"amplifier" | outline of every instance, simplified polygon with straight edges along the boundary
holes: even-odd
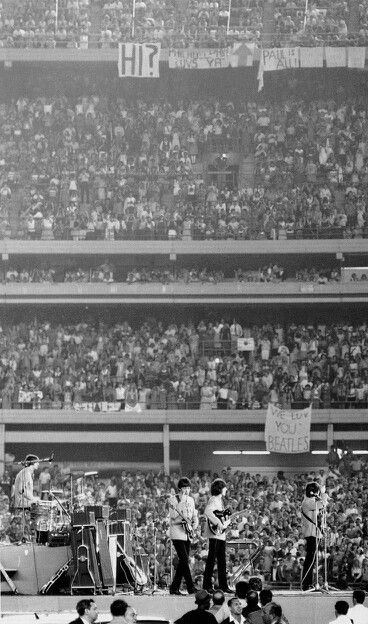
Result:
[[[116,510],[116,519],[118,520],[129,521],[130,523],[131,519],[131,509],[129,508],[121,508]]]
[[[108,513],[108,506],[96,505],[90,506],[85,506],[85,511],[88,513],[94,513],[95,518],[96,520],[104,518],[106,518],[106,510],[103,508],[107,508],[107,515]]]
[[[129,522],[119,521],[109,522],[109,533],[113,535],[125,535],[125,536],[130,534],[130,524]]]
[[[94,512],[87,512],[86,509],[84,510],[75,511],[72,515],[71,521],[72,525],[73,526],[87,526],[95,524],[95,519]]]
[[[48,543],[49,547],[67,546],[70,545],[70,532],[68,531],[58,532],[50,531],[49,534],[48,539]]]

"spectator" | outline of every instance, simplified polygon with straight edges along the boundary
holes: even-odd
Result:
[[[230,614],[224,621],[225,624],[229,624],[232,622],[243,624],[247,621],[242,614],[242,610],[243,608],[240,599],[235,596],[228,600],[228,607],[230,611]]]
[[[204,623],[211,624],[216,624],[217,621],[214,615],[209,611],[210,607],[211,599],[211,595],[206,590],[202,589],[195,593],[195,603],[197,606],[197,608],[186,613],[174,622],[177,624],[200,624]]]
[[[228,606],[225,602],[225,596],[223,590],[218,589],[213,592],[212,597],[212,601],[213,603],[209,610],[215,617],[218,623],[219,624],[225,620],[229,615],[229,610]]]
[[[351,624],[351,620],[349,616],[347,615],[349,610],[349,605],[346,601],[342,600],[340,600],[335,603],[335,611],[336,619],[330,622],[330,624]]]
[[[247,591],[246,599],[247,605],[243,608],[242,613],[246,620],[252,624],[263,624],[262,613],[261,608],[258,603],[258,592],[253,590]]]
[[[353,593],[353,607],[350,607],[347,616],[356,624],[368,624],[368,608],[364,606],[365,595],[365,591],[360,589],[356,589]]]
[[[96,605],[93,599],[81,599],[77,604],[76,609],[79,617],[69,623],[72,624],[92,624],[97,621],[98,615],[98,610]]]

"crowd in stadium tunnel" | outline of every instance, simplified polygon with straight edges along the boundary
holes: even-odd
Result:
[[[92,410],[101,408],[101,403],[114,405],[114,409],[129,411],[177,409],[264,409],[269,402],[286,409],[307,407],[310,403],[315,408],[366,408],[368,403],[368,324],[304,325],[293,324],[286,326],[268,324],[245,327],[236,319],[219,318],[215,323],[202,320],[198,323],[166,324],[152,318],[135,328],[124,322],[110,326],[101,322],[94,325],[86,322],[70,325],[55,324],[35,320],[2,327],[0,338],[0,380],[2,408],[47,409],[82,409],[87,403]]]
[[[361,238],[368,235],[365,193],[368,176],[366,103],[359,98],[347,98],[340,102],[330,99],[305,102],[295,97],[278,104],[211,98],[178,102],[174,105],[167,101],[131,101],[121,98],[107,98],[101,94],[77,99],[40,97],[32,100],[22,97],[0,107],[1,126],[0,183],[0,234],[3,238],[58,239],[199,239]],[[220,188],[210,181],[205,182],[197,167],[206,155],[237,152],[255,159],[255,186],[247,185],[237,188],[236,184]]]
[[[80,266],[44,268],[40,264],[35,268],[10,266],[0,271],[0,277],[4,283],[51,283],[70,282],[91,283],[95,282],[110,283],[114,282],[134,284],[139,283],[204,283],[212,283],[216,284],[230,281],[252,283],[280,283],[285,281],[294,282],[325,284],[329,282],[339,282],[341,278],[339,267],[310,267],[299,268],[295,271],[287,270],[275,263],[270,263],[255,270],[236,268],[232,274],[225,276],[224,271],[198,265],[188,268],[173,268],[168,266],[152,268],[148,266],[137,266],[130,268],[114,267],[114,263],[107,261],[97,266],[85,268]],[[349,281],[367,281],[367,273],[358,274],[353,272]]]
[[[228,503],[233,511],[240,511],[229,530],[227,551],[229,582],[239,577],[258,575],[267,583],[284,583],[298,587],[300,583],[302,566],[305,555],[304,539],[301,533],[301,513],[299,505],[306,483],[314,479],[323,484],[329,497],[327,567],[329,580],[342,590],[352,585],[367,588],[368,577],[367,490],[366,480],[368,467],[366,461],[354,455],[346,447],[344,456],[340,460],[333,449],[329,468],[292,475],[281,472],[274,476],[267,476],[226,469],[220,475],[228,485]],[[138,553],[147,553],[152,573],[154,560],[153,533],[155,528],[157,540],[157,578],[159,587],[167,587],[170,581],[170,542],[167,538],[169,528],[167,495],[174,492],[180,475],[173,473],[168,477],[163,471],[130,472],[124,471],[109,478],[87,477],[76,501],[78,505],[109,504],[111,508],[126,509],[131,513],[131,533],[137,542]],[[192,492],[200,517],[200,528],[193,541],[192,556],[193,575],[200,587],[207,554],[207,540],[203,537],[204,509],[209,496],[210,484],[216,474],[194,472],[191,477]],[[9,487],[5,477],[0,497],[0,535],[2,540],[16,542],[22,534],[21,518],[9,512]],[[70,498],[70,479],[56,464],[42,470],[39,480],[35,480],[35,492],[45,499],[51,482],[63,500]],[[321,574],[324,564],[323,548],[320,559]],[[240,538],[242,543],[238,546],[230,542]],[[173,565],[178,564],[174,556]]]

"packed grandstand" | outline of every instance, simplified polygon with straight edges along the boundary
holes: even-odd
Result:
[[[45,500],[51,487],[66,502],[73,486],[78,507],[109,504],[110,508],[130,512],[130,530],[138,553],[162,589],[170,585],[171,563],[167,496],[175,492],[180,474],[188,474],[202,529],[211,482],[218,474],[228,484],[228,504],[237,516],[228,535],[227,568],[231,586],[241,577],[258,576],[267,584],[299,587],[305,555],[299,508],[307,482],[317,480],[329,495],[327,546],[321,546],[320,575],[338,588],[368,587],[367,462],[357,452],[367,452],[366,413],[368,405],[367,244],[368,130],[366,69],[349,65],[351,50],[364,48],[368,34],[368,1],[235,0],[228,1],[150,0],[116,1],[60,0],[53,6],[41,0],[4,1],[0,8],[0,298],[0,380],[2,489],[0,495],[0,541],[15,544],[24,538],[25,524],[11,506],[11,487],[17,467],[9,459],[55,446],[58,464],[42,470],[35,480],[35,493]],[[253,62],[207,71],[171,69],[164,54],[158,79],[117,77],[118,45],[126,42],[159,43],[164,53],[172,50],[225,50],[245,44]],[[276,456],[254,459],[213,456],[224,440],[224,451],[264,453],[262,416],[270,404],[290,412],[311,406],[314,420],[311,450],[328,454],[327,462],[309,454],[300,459]],[[263,90],[258,73],[263,48],[343,48],[344,64],[331,68],[325,64],[265,74]],[[197,587],[201,587],[208,546],[201,530],[196,533],[191,564]],[[92,468],[105,452],[102,474],[74,482],[67,477],[79,460]],[[77,418],[92,413],[92,424]],[[115,430],[120,433],[119,444],[111,441]],[[121,473],[121,456],[129,467]]]

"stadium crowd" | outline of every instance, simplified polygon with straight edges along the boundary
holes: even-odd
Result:
[[[249,327],[235,319],[202,320],[196,323],[166,324],[151,318],[139,326],[133,327],[126,321],[112,325],[82,322],[66,325],[37,321],[2,326],[0,334],[0,384],[2,408],[108,409],[135,411],[149,409],[258,409],[266,407],[269,402],[288,408],[301,408],[311,404],[315,408],[368,407],[368,324],[304,325],[292,324],[286,327],[268,324]]]
[[[91,24],[89,20],[89,0],[64,0],[51,4],[45,0],[23,0],[19,2],[9,2],[6,6],[0,5],[0,37],[1,47],[10,48],[51,48],[56,46],[67,47],[65,46],[78,47],[84,40],[88,41],[88,35]]]
[[[311,480],[316,480],[325,487],[329,496],[327,529],[327,563],[329,580],[342,589],[352,584],[367,587],[368,576],[367,489],[367,462],[360,457],[352,455],[348,448],[344,448],[344,455],[340,459],[334,449],[329,455],[330,467],[325,470],[287,476],[282,472],[270,477],[227,469],[221,473],[228,486],[228,504],[237,514],[229,530],[228,541],[240,539],[244,542],[238,546],[229,544],[227,550],[229,582],[248,579],[250,575],[259,575],[264,581],[299,585],[303,559],[305,555],[304,541],[301,532],[301,514],[300,507],[306,483]],[[110,478],[89,477],[75,482],[75,501],[77,505],[109,504],[111,508],[126,509],[131,519],[131,530],[137,541],[138,552],[148,554],[150,567],[153,572],[154,555],[153,538],[156,530],[157,546],[158,580],[160,587],[168,586],[170,582],[170,543],[168,539],[168,513],[167,494],[174,491],[179,475],[166,476],[161,469],[160,473],[146,472],[123,472]],[[203,536],[204,510],[209,494],[211,480],[217,475],[194,472],[191,478],[192,493],[200,515],[200,527],[195,536],[191,561],[197,583],[200,587],[207,553],[207,543]],[[57,465],[43,468],[35,485],[37,495],[46,500],[49,487],[58,490],[62,500],[70,498],[70,480]],[[0,499],[1,511],[0,537],[6,541],[18,541],[21,533],[21,523],[18,516],[13,516],[9,510],[9,485],[4,484]],[[323,548],[321,542],[321,574],[324,564]]]
[[[99,43],[103,47],[110,47],[117,46],[118,42],[130,40],[134,39],[142,42],[160,41],[163,48],[185,48],[189,46],[204,47],[223,47],[238,39],[255,42],[260,41],[263,25],[262,18],[264,0],[255,0],[245,5],[241,2],[235,2],[229,16],[229,4],[227,0],[195,2],[191,0],[179,3],[174,0],[168,0],[164,3],[137,1],[135,15],[133,19],[130,1],[123,0],[119,2],[113,1],[107,1],[103,3],[102,12],[102,29]]]
[[[368,236],[365,189],[368,180],[366,104],[354,99],[338,102],[331,100],[306,102],[290,99],[278,105],[208,99],[171,104],[167,101],[128,101],[121,98],[110,99],[101,95],[70,100],[64,97],[56,98],[20,99],[0,106],[0,236],[32,239],[199,239],[355,238]],[[229,171],[227,149],[255,159],[255,178],[238,188],[205,182],[199,166],[205,153],[224,153],[223,173]]]
[[[89,0],[61,0],[51,7],[46,3],[29,0],[21,3],[10,2],[0,10],[0,40],[3,47],[39,48],[62,47],[117,47],[119,42],[133,41],[144,42],[160,42],[163,48],[212,47],[223,47],[239,41],[262,43],[264,32],[265,0],[235,0],[229,5],[228,0],[220,0],[213,2],[188,0],[181,2],[166,0],[136,1],[134,13],[129,0],[106,0],[90,5]],[[318,0],[307,4],[301,0],[277,0],[267,21],[267,36],[273,45],[296,45],[319,46],[325,44],[342,46],[347,45],[365,45],[367,34],[367,2],[360,2],[353,25],[349,21],[349,5],[346,1]]]
[[[278,283],[286,281],[310,282],[323,284],[329,282],[339,282],[341,278],[340,268],[306,267],[295,270],[286,270],[281,266],[271,263],[254,270],[245,270],[238,268],[233,271],[233,275],[225,275],[224,271],[212,269],[207,267],[175,268],[158,266],[154,268],[142,267],[123,268],[119,266],[115,266],[106,260],[104,263],[95,267],[84,268],[77,266],[72,268],[56,267],[44,269],[40,266],[36,268],[11,266],[0,270],[0,278],[5,283],[37,283],[68,282],[91,283],[95,282],[110,283],[114,282],[131,284],[138,283],[170,283],[174,282],[189,283],[215,283],[232,281],[254,283]],[[360,281],[359,274],[353,273],[350,281]],[[365,280],[367,276],[363,274],[361,279]]]

